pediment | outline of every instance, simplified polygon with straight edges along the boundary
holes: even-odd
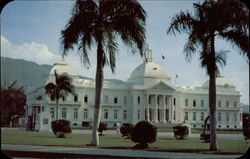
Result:
[[[175,91],[175,89],[169,85],[164,82],[160,81],[162,82],[160,82],[157,84],[149,88],[149,89],[160,90],[168,90]]]

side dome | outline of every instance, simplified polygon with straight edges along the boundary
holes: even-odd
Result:
[[[50,71],[50,75],[54,75],[54,74],[55,69],[57,73],[60,74],[66,74],[72,76],[78,76],[78,75],[73,68],[63,61],[59,61],[61,62],[57,62],[55,63]]]
[[[235,87],[235,86],[232,81],[227,78],[223,76],[220,76],[216,78],[216,86],[225,87]],[[209,80],[205,82],[202,86],[204,88],[209,88]]]

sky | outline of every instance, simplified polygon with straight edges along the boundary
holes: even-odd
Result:
[[[4,8],[1,14],[1,56],[18,59],[22,59],[35,62],[39,64],[52,64],[58,61],[62,60],[61,55],[62,51],[60,43],[60,33],[65,27],[70,17],[74,1],[64,0],[59,1],[15,1],[7,4]],[[193,8],[193,3],[202,2],[201,0],[182,0],[172,1],[174,0],[159,1],[141,0],[140,3],[147,13],[146,24],[146,40],[153,53],[153,61],[160,64],[165,68],[167,73],[172,79],[172,85],[201,86],[204,82],[208,80],[205,69],[201,69],[197,54],[195,54],[190,62],[185,61],[185,56],[183,52],[183,48],[187,39],[187,34],[166,35],[166,32],[170,24],[172,18],[181,11],[188,11],[192,12]],[[236,48],[232,48],[230,43],[226,42],[221,39],[216,39],[214,47],[218,50],[228,50],[227,65],[220,69],[221,75],[226,76],[236,85],[236,89],[241,92],[241,102],[249,105],[249,66],[244,58],[240,56]],[[136,67],[142,63],[143,59],[137,54],[132,54],[130,50],[121,43],[119,49],[119,53],[117,56],[116,71],[113,75],[109,67],[105,67],[104,72],[104,77],[111,79],[120,79],[125,81],[129,78],[131,73]],[[88,55],[92,66],[88,69],[81,64],[77,49],[70,51],[68,55],[64,60],[71,66],[81,75],[94,78],[96,67],[96,48],[92,48]],[[165,56],[165,60],[162,59],[162,55]],[[177,73],[178,78],[175,77]]]

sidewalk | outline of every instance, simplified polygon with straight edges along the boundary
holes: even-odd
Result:
[[[239,155],[232,155],[210,154],[187,153],[164,152],[161,152],[137,150],[119,150],[109,149],[87,148],[76,148],[68,147],[46,146],[41,146],[19,145],[14,145],[2,144],[1,147],[2,151],[12,157],[30,157],[60,158],[89,158],[87,159],[94,158],[100,158],[104,159],[113,158],[129,158],[140,159],[144,158],[149,159],[215,159],[213,158],[220,159],[234,159],[241,156]]]

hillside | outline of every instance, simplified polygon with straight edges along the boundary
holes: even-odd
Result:
[[[7,58],[5,57],[1,57],[1,85],[6,86],[7,86],[14,81],[17,80],[18,82],[17,81],[18,86],[24,86],[25,91],[29,88],[38,86],[45,83],[48,74],[52,66],[50,65],[39,65],[33,62],[28,61],[24,60]]]

